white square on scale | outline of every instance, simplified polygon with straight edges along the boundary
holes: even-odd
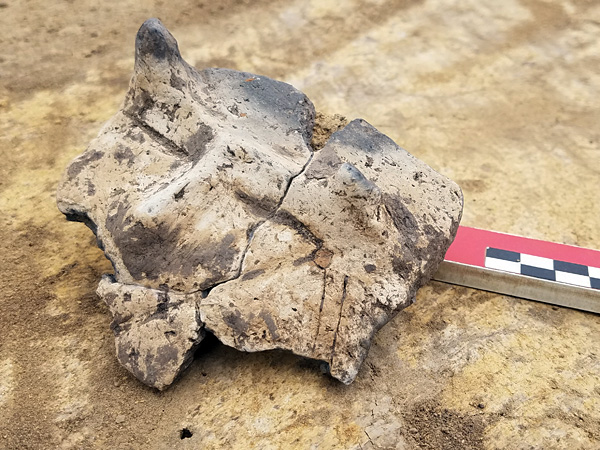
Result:
[[[598,279],[600,279],[600,268],[596,267],[593,267],[589,266],[588,268],[589,276]]]
[[[568,284],[591,288],[590,278],[588,276],[559,271],[555,271],[556,281]]]
[[[545,269],[550,270],[554,270],[554,260],[549,258],[540,257],[526,254],[521,254],[521,264]]]
[[[499,270],[513,273],[520,274],[521,267],[521,263],[519,262],[508,261],[500,259],[494,258],[486,257],[485,262],[485,267],[487,268]]]

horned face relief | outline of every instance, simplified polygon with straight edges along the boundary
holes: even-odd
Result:
[[[192,361],[193,353],[207,331],[225,344],[246,351],[281,349],[324,362],[332,376],[348,384],[355,378],[375,332],[414,300],[416,290],[432,276],[454,237],[462,211],[462,194],[457,185],[408,153],[360,118],[333,134],[321,150],[310,146],[316,114],[310,99],[290,85],[259,75],[225,69],[196,70],[181,58],[175,39],[157,19],[147,20],[137,32],[135,70],[124,103],[84,153],[69,164],[57,193],[58,207],[70,219],[87,223],[113,265],[115,274],[103,276],[97,291],[112,311],[118,360],[142,382],[163,390]]]

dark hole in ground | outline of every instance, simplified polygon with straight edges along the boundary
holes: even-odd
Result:
[[[211,333],[205,329],[205,335],[203,339],[197,349],[195,353],[195,358],[197,358],[210,353],[222,345],[218,339]]]
[[[193,434],[188,428],[183,428],[180,432],[180,439],[192,438]]]

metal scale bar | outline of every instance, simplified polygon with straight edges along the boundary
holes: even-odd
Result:
[[[433,279],[444,282],[586,311],[600,313],[600,251],[473,228],[460,226],[455,239]]]

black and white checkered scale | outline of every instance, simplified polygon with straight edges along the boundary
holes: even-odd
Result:
[[[596,289],[600,289],[600,268],[578,264],[511,251],[488,247],[486,250],[485,267],[498,270],[546,280],[559,282],[584,287]]]

